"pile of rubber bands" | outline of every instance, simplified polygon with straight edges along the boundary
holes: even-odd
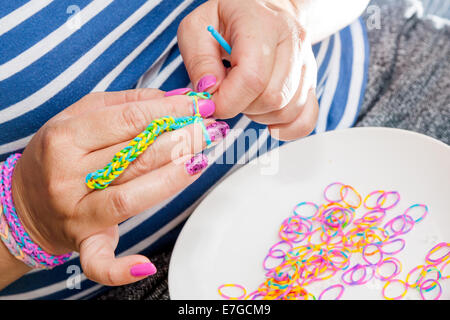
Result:
[[[233,300],[249,299],[254,300],[303,300],[330,299],[330,296],[337,300],[341,298],[346,287],[341,283],[330,286],[321,292],[318,298],[306,289],[313,283],[339,277],[344,285],[353,286],[362,285],[377,279],[385,283],[381,291],[382,296],[389,300],[398,300],[404,298],[409,289],[417,290],[421,298],[425,300],[441,298],[442,292],[441,281],[448,280],[450,275],[444,275],[445,269],[450,262],[450,243],[444,242],[435,245],[428,253],[423,264],[411,269],[404,280],[398,277],[402,271],[402,263],[394,256],[405,248],[407,242],[401,237],[408,233],[427,216],[429,210],[425,204],[415,204],[406,209],[402,214],[387,219],[400,200],[400,194],[396,191],[387,191],[377,190],[370,193],[364,198],[351,186],[338,182],[334,182],[327,186],[322,194],[326,202],[320,205],[310,202],[301,202],[294,207],[292,215],[283,221],[278,233],[280,240],[271,247],[262,264],[265,271],[265,281],[254,291],[248,294],[244,286],[237,284],[223,284],[217,290],[223,298]],[[223,293],[232,287],[240,291],[239,297]],[[401,287],[401,293],[395,295],[388,292],[394,290],[390,287]],[[360,213],[355,210],[364,208],[365,213]],[[393,269],[389,274],[385,274],[387,269]],[[351,260],[360,261],[352,265]]]

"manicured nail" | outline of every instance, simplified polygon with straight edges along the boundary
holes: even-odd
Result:
[[[202,100],[198,100],[198,106],[200,114],[204,119],[213,115],[215,111],[215,104],[212,100],[206,99]],[[195,111],[194,109],[194,113],[195,115]]]
[[[207,126],[206,128],[210,136],[212,142],[220,141],[221,140],[227,135],[230,130],[230,129],[229,125],[225,122],[221,121],[217,121]]]
[[[190,91],[193,91],[189,88],[181,88],[177,89],[166,92],[164,96],[166,97],[178,95],[183,95]]]
[[[200,153],[191,158],[190,160],[186,162],[186,171],[192,176],[200,172],[205,168],[207,167],[208,163],[208,159],[204,154]]]
[[[155,274],[157,271],[156,267],[150,262],[151,263],[146,263],[138,264],[134,266],[130,269],[130,273],[132,276],[139,277],[151,275]]]
[[[197,91],[199,92],[203,92],[207,90],[209,88],[215,85],[217,81],[216,77],[212,75],[207,75],[200,79],[197,85]]]

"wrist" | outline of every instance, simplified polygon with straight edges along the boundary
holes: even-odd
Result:
[[[16,213],[24,229],[28,234],[33,241],[40,245],[45,251],[47,248],[42,238],[39,234],[34,226],[33,219],[31,215],[31,209],[28,204],[27,206],[25,194],[29,197],[27,198],[32,198],[32,191],[30,190],[26,194],[25,183],[22,178],[22,161],[18,161],[14,170],[11,183],[11,190],[12,198],[14,205]]]
[[[25,193],[20,191],[20,181],[21,181],[19,171],[14,171],[17,167],[18,161],[21,157],[21,154],[13,154],[7,159],[2,167],[1,180],[0,186],[1,192],[1,198],[3,213],[1,217],[2,233],[2,239],[4,244],[13,256],[27,265],[33,268],[46,269],[52,268],[65,262],[70,258],[71,253],[55,256],[48,253],[30,237],[30,230],[34,230],[33,234],[37,236],[36,228],[30,228],[25,231],[25,222],[31,223],[33,218],[27,215],[26,205],[22,206],[24,198],[20,196]],[[15,205],[19,205],[20,216]],[[15,183],[13,187],[13,175]],[[28,224],[29,227],[34,224]],[[35,236],[35,239],[40,238]]]
[[[32,269],[24,263],[13,256],[3,242],[4,241],[0,241],[0,290],[21,277]]]

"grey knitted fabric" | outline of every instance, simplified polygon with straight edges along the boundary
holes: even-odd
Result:
[[[381,29],[368,29],[371,48],[369,74],[367,88],[362,108],[356,126],[379,126],[400,128],[419,132],[437,138],[449,145],[450,141],[450,27],[437,28],[431,20],[421,18],[416,14],[405,17],[411,2],[406,0],[373,0],[370,4],[380,9]],[[169,299],[167,278],[169,261],[172,248],[168,248],[165,252],[149,257],[158,269],[158,274],[134,284],[113,288],[95,298],[97,299]],[[368,20],[370,14],[363,16]],[[426,1],[429,6],[431,1]]]
[[[369,38],[371,49],[369,74],[367,88],[363,105],[358,119],[357,126],[375,126],[392,127],[416,131],[436,138],[450,144],[450,27],[436,28],[434,22],[429,19],[421,19],[416,15],[406,19],[405,13],[410,6],[408,1],[376,0],[371,3],[381,8],[381,28],[369,30]]]

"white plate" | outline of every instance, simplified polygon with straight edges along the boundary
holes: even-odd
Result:
[[[215,188],[198,207],[186,223],[177,241],[172,255],[169,272],[169,291],[172,299],[221,299],[217,290],[222,283],[239,283],[252,292],[264,279],[263,260],[270,246],[279,240],[277,233],[281,222],[292,214],[293,205],[303,201],[323,202],[322,191],[330,182],[339,181],[352,185],[363,195],[378,189],[398,191],[401,195],[400,203],[387,214],[392,217],[402,213],[409,206],[416,203],[426,203],[430,209],[429,215],[404,237],[406,244],[405,249],[395,256],[403,263],[403,271],[399,278],[404,280],[408,271],[414,267],[423,264],[425,255],[438,242],[450,242],[450,147],[432,138],[415,133],[396,129],[376,128],[354,128],[312,136],[286,145],[267,154],[277,172],[273,174],[265,161],[255,160],[231,175]],[[384,284],[378,280],[373,280],[364,286],[346,286],[342,299],[382,299],[381,289]],[[324,288],[340,282],[337,276],[320,284],[308,287],[309,291],[318,296]],[[442,299],[450,299],[450,280],[441,281],[443,289]],[[419,295],[413,290],[409,290],[406,299],[420,299]]]

